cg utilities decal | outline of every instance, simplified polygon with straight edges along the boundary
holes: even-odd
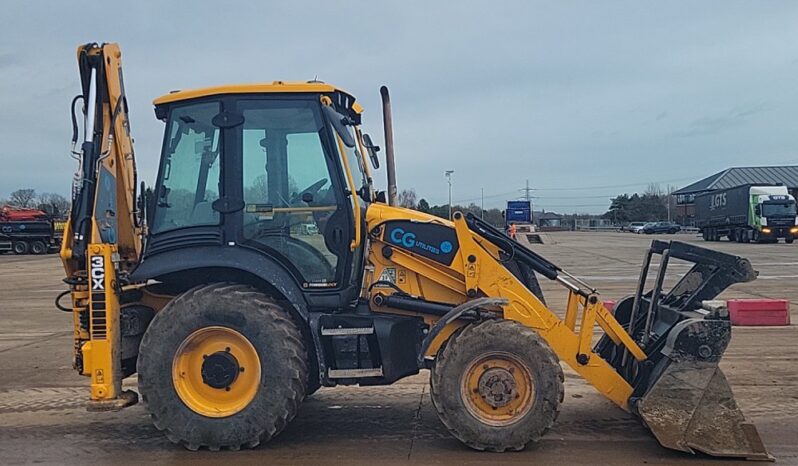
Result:
[[[386,224],[383,240],[392,245],[447,265],[451,263],[459,248],[455,230],[438,224],[418,223],[407,221],[394,221]]]

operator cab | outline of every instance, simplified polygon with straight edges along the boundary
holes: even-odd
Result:
[[[264,271],[276,265],[288,273],[306,296],[311,307],[344,307],[356,298],[362,278],[365,209],[374,197],[359,129],[361,108],[351,95],[324,83],[276,83],[271,84],[221,87],[172,93],[156,100],[155,115],[166,123],[160,167],[154,192],[148,242],[144,253],[144,268],[166,252],[197,247],[199,255],[223,255],[233,247],[239,262],[242,251]],[[196,258],[196,268],[203,268],[201,258]]]

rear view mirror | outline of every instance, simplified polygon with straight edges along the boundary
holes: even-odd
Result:
[[[371,139],[369,134],[363,134],[362,138],[364,147],[367,149],[370,160],[374,169],[378,169],[380,165],[379,160],[377,153],[380,149],[380,147],[374,144]]]
[[[341,138],[342,142],[348,147],[355,147],[355,140],[352,134],[345,124],[346,117],[336,111],[329,105],[322,105],[323,110],[325,115],[335,130]]]
[[[760,205],[756,205],[754,209],[755,215],[760,216],[761,214],[761,207]]]

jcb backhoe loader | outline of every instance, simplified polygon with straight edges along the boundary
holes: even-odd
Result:
[[[190,450],[251,448],[276,436],[295,415],[303,398],[323,385],[386,385],[425,369],[431,370],[431,397],[440,418],[453,435],[472,448],[493,451],[518,450],[539,439],[555,422],[563,397],[563,361],[621,409],[637,414],[664,446],[682,451],[760,459],[769,458],[754,427],[744,421],[718,363],[730,339],[731,325],[725,312],[703,310],[701,304],[734,283],[756,278],[748,260],[679,242],[654,241],[643,265],[639,287],[610,314],[592,287],[478,219],[456,211],[453,222],[397,206],[388,91],[382,88],[389,192],[374,191],[370,165],[378,169],[378,147],[360,128],[362,108],[348,92],[321,82],[234,85],[172,92],[154,101],[156,117],[165,123],[160,169],[150,197],[137,184],[119,50],[116,44],[88,44],[77,49],[82,91],[73,103],[74,155],[79,161],[71,215],[61,251],[71,295],[74,324],[74,367],[91,379],[91,409],[119,409],[137,402],[137,394],[122,389],[122,379],[138,373],[138,388],[157,428]],[[559,282],[568,294],[567,307],[558,315],[546,306],[536,276]],[[663,287],[668,260],[692,261],[694,267],[669,291]],[[645,288],[651,257],[662,256],[652,290]],[[594,346],[593,331],[597,324],[604,333]]]

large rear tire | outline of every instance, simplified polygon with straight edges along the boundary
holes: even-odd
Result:
[[[468,326],[453,335],[438,354],[431,375],[431,398],[441,420],[452,435],[473,449],[499,452],[507,450],[522,450],[528,443],[538,441],[553,424],[557,417],[564,394],[563,373],[556,356],[545,341],[533,330],[514,321],[504,320],[490,320]]]
[[[177,297],[155,316],[142,340],[138,359],[139,389],[155,424],[172,442],[181,444],[192,451],[206,446],[210,450],[250,448],[277,436],[295,415],[306,391],[308,375],[306,352],[300,331],[288,311],[271,298],[250,287],[236,284],[212,284],[192,289]]]

